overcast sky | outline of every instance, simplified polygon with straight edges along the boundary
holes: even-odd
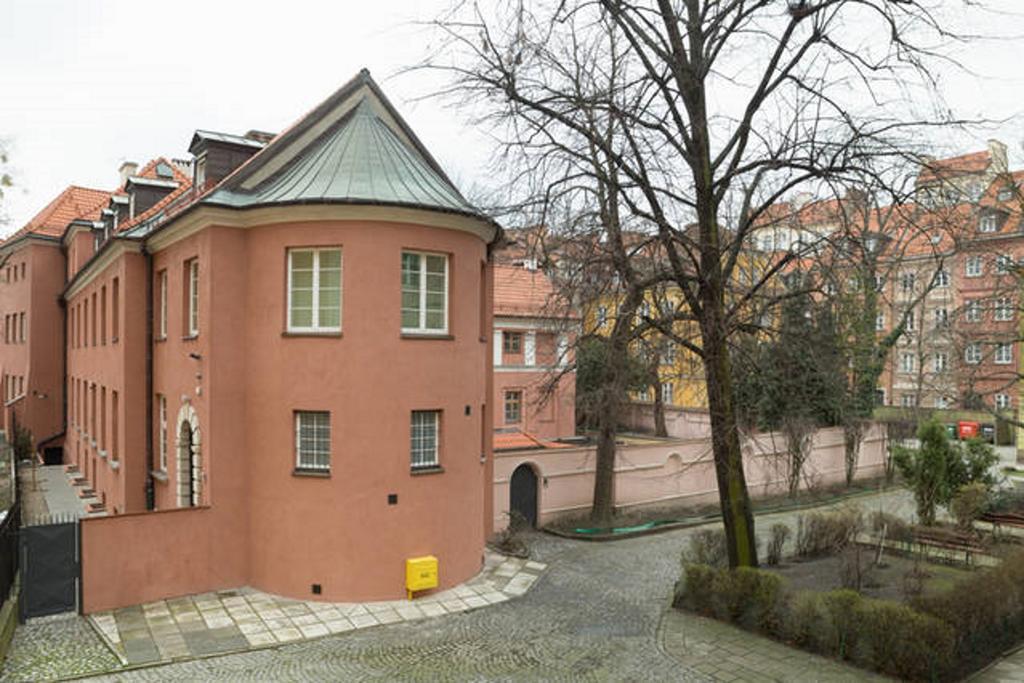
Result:
[[[397,71],[423,58],[430,35],[413,22],[434,17],[450,0],[402,0],[256,3],[180,0],[165,2],[62,0],[4,0],[0,5],[0,137],[10,141],[16,185],[0,208],[11,219],[0,235],[21,226],[69,183],[110,190],[117,184],[117,168],[125,159],[142,163],[157,155],[187,157],[187,146],[196,127],[243,134],[252,127],[277,133],[366,66],[459,186],[481,181],[489,152],[487,137],[466,127],[457,114],[436,101],[415,102],[437,84],[424,74],[395,76]],[[1024,37],[974,44],[957,55],[978,77],[950,70],[942,75],[945,97],[960,116],[998,118],[1017,116],[1024,110]],[[965,139],[936,141],[947,150],[966,151],[982,147],[986,137],[997,136],[1009,145],[1012,165],[1023,163],[1024,120],[1018,118],[991,130],[983,130]],[[1020,14],[995,16],[971,26],[973,32],[1024,36],[1024,19]],[[1004,8],[1024,3],[1003,1]]]

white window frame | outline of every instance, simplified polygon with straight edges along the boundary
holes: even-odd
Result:
[[[441,424],[441,410],[417,410],[411,412],[410,421],[410,461],[411,469],[415,470],[439,467],[440,434]],[[433,421],[433,442],[432,449],[417,448],[417,416],[431,416]],[[428,454],[430,458],[418,457]],[[420,439],[424,438],[421,432]]]
[[[1011,298],[1003,297],[995,300],[994,311],[994,321],[1009,321],[1013,320],[1014,307]]]
[[[969,300],[965,302],[964,309],[964,318],[965,322],[972,323],[980,322],[982,317],[982,312],[980,303],[976,300]]]
[[[950,285],[951,279],[949,271],[940,268],[935,275],[935,284],[936,288],[948,288]]]
[[[401,253],[403,257],[407,255],[416,255],[419,259],[419,325],[415,327],[400,327],[403,333],[422,335],[447,335],[449,330],[450,264],[450,258],[448,254],[436,252],[428,252],[406,249],[402,249]],[[444,261],[444,324],[442,328],[426,328],[426,321],[427,311],[426,306],[427,293],[426,288],[427,269],[425,260],[428,256],[442,257]]]
[[[965,347],[964,352],[965,363],[972,365],[981,364],[982,356],[981,344],[977,342],[972,342]]]
[[[948,352],[936,352],[933,356],[933,371],[936,373],[942,373],[947,371],[949,366],[948,359]]]
[[[661,396],[662,404],[671,406],[674,405],[674,387],[672,382],[665,382],[661,384]]]
[[[900,398],[900,403],[901,407],[908,408],[916,407],[918,402],[917,401],[917,396],[913,394],[902,394]]]
[[[974,255],[967,258],[965,262],[965,275],[968,277],[979,277],[983,275],[983,260],[981,256]]]
[[[994,363],[1003,365],[1012,363],[1013,354],[1012,349],[1012,344],[1006,343],[999,343],[996,344],[993,356]]]
[[[994,400],[994,404],[996,409],[1001,410],[1005,410],[1010,408],[1011,402],[1009,394],[1000,393],[995,395]]]
[[[905,352],[900,355],[900,373],[914,373],[916,366],[915,357],[913,353]]]
[[[997,231],[997,217],[993,214],[986,214],[981,217],[979,225],[979,232],[986,233],[993,233]]]
[[[996,257],[996,274],[1006,274],[1010,272],[1015,264],[1013,257],[1005,254],[1003,254]]]
[[[884,312],[878,312],[876,315],[875,327],[876,331],[881,331],[885,329],[886,321]]]
[[[943,329],[949,326],[949,316],[948,309],[944,307],[941,307],[934,309],[935,323],[935,329]]]
[[[193,258],[188,261],[188,317],[187,321],[188,327],[188,337],[196,337],[199,333],[199,262],[198,258]]]
[[[329,472],[331,468],[331,416],[329,411],[304,411],[296,410],[293,414],[295,434],[295,469],[301,471],[308,471]],[[317,461],[317,456],[322,454],[318,452],[303,453],[302,438],[303,417],[317,417],[326,416],[326,465]],[[320,429],[321,425],[312,425],[312,429]]]
[[[168,445],[168,426],[167,405],[166,396],[163,394],[158,394],[159,443],[159,471],[166,473],[167,469]]]
[[[344,267],[342,250],[340,246],[328,247],[304,247],[288,248],[287,253],[287,295],[286,328],[288,332],[299,333],[340,333],[342,329],[342,306]],[[307,327],[292,325],[292,298],[293,260],[294,253],[308,253],[313,254],[312,311],[312,325]],[[339,258],[339,301],[338,322],[336,326],[321,325],[319,319],[320,308],[319,304],[320,292],[320,255],[324,252],[338,252]]]
[[[504,390],[503,397],[503,415],[505,424],[522,424],[523,420],[523,414],[524,392],[520,389],[514,388]],[[514,419],[510,419],[510,414],[509,407],[514,404],[516,408],[516,412]],[[509,399],[515,394],[515,401]]]
[[[160,283],[159,281],[160,292],[159,307],[160,305],[159,318],[159,338],[166,339],[168,332],[168,274],[166,268],[160,272]]]

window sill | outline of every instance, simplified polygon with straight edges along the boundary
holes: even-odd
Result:
[[[120,461],[116,459],[112,459],[109,463],[111,469],[116,471],[120,469]]]
[[[429,466],[415,467],[410,470],[410,474],[414,476],[428,475],[435,474],[439,474],[444,472],[444,468],[439,465]]]
[[[449,341],[454,340],[454,336],[449,334],[416,333],[412,332],[402,332],[400,336],[401,339],[414,340],[447,340]]]
[[[280,333],[283,338],[321,337],[326,338],[342,338],[343,336],[342,331],[289,331],[287,330]]]
[[[158,336],[154,338],[154,342],[165,342],[167,341],[167,337],[166,335],[164,336]]]
[[[154,470],[150,472],[151,477],[155,480],[164,483],[168,483],[168,474],[164,471],[158,470]]]
[[[108,456],[108,454],[106,450],[100,449],[98,452],[99,457],[102,459],[106,459]]]
[[[186,335],[182,337],[182,341],[192,341],[197,340],[199,336],[197,332],[196,334],[192,334]]]
[[[300,468],[294,468],[292,474],[294,476],[301,477],[324,478],[331,478],[331,474],[329,470],[306,469]]]

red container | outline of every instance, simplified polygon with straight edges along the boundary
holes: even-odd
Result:
[[[960,421],[958,424],[958,434],[960,439],[967,439],[979,437],[980,425],[978,422],[970,421]]]

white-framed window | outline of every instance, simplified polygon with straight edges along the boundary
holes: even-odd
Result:
[[[978,301],[974,300],[965,301],[964,314],[964,321],[972,323],[981,321],[981,307]]]
[[[1000,343],[996,345],[994,356],[994,362],[998,364],[1008,364],[1012,362],[1012,345],[1007,343]]]
[[[159,468],[161,472],[167,472],[168,441],[168,421],[166,396],[162,394],[158,394],[157,398],[158,406],[159,432]]]
[[[1013,257],[1006,255],[999,255],[996,259],[996,272],[999,274],[1005,274],[1010,272],[1014,265],[1014,261]]]
[[[326,248],[298,248],[288,249],[288,309],[287,328],[289,332],[341,332],[341,320],[342,254],[340,247]]]
[[[949,288],[951,280],[950,274],[946,269],[941,269],[935,273],[934,284],[936,288]]]
[[[439,442],[440,418],[441,412],[433,409],[428,411],[412,411],[411,420],[411,465],[412,469],[435,467],[439,464],[438,450]]]
[[[997,321],[1008,321],[1013,319],[1014,315],[1014,308],[1013,301],[1009,298],[1003,297],[995,300],[994,311],[994,319]]]
[[[199,329],[199,264],[198,259],[194,258],[186,262],[187,288],[187,330],[188,336],[193,337],[198,335]]]
[[[506,390],[504,393],[504,416],[506,424],[519,424],[522,420],[523,391],[517,389],[515,390]]]
[[[330,413],[326,411],[294,411],[295,427],[296,469],[305,470],[328,471],[330,467],[330,444],[331,440],[330,419]]]
[[[1005,410],[1010,408],[1010,397],[1008,394],[1000,393],[995,395],[995,407],[1000,410]]]
[[[168,274],[166,269],[160,271],[159,276],[159,328],[158,332],[160,338],[166,338],[168,333]]]
[[[674,344],[670,343],[665,344],[662,357],[663,364],[668,365],[674,365],[676,361],[676,348]]]
[[[914,394],[901,394],[901,406],[909,408],[910,407],[916,407],[917,403],[917,396]]]
[[[448,330],[447,308],[448,294],[448,256],[441,254],[403,251],[401,255],[401,278],[402,290],[401,313],[402,332],[430,334],[445,334]]]
[[[883,290],[885,282],[885,278],[881,275],[876,274],[874,277],[875,287],[875,291],[880,292]]]
[[[651,402],[651,391],[649,387],[647,387],[642,390],[636,393],[637,400],[643,402]]]
[[[908,331],[914,331],[916,328],[916,319],[914,311],[909,311],[906,315],[905,321],[906,319],[905,329]]]
[[[981,343],[974,342],[967,345],[964,352],[965,356],[965,362],[969,364],[979,364],[982,359],[982,354]]]
[[[942,307],[934,309],[935,323],[936,329],[942,329],[948,327],[949,318],[948,313],[948,309]]]
[[[998,192],[997,197],[997,201],[1002,202],[1006,202],[1011,200],[1013,196],[1014,190],[1013,188],[1003,188]]]
[[[876,331],[881,331],[885,329],[885,316],[884,312],[878,312],[876,315],[876,321],[875,325]]]
[[[661,399],[663,404],[668,405],[674,405],[674,390],[673,383],[669,382],[661,383]]]
[[[935,397],[934,403],[934,407],[938,409],[948,409],[950,404],[949,398],[943,396]]]
[[[979,231],[983,233],[992,233],[997,231],[997,216],[994,214],[986,214],[981,217],[979,227]]]
[[[904,373],[913,373],[915,370],[915,357],[913,353],[907,353],[905,352],[900,355],[900,371]]]
[[[974,255],[976,256],[969,256],[965,262],[965,275],[968,277],[980,277],[983,273],[983,260],[981,256]]]
[[[948,367],[948,352],[936,352],[933,356],[933,371],[936,373],[942,373],[947,371]]]
[[[902,273],[900,276],[900,288],[903,293],[910,293],[914,292],[916,277],[914,273]]]

